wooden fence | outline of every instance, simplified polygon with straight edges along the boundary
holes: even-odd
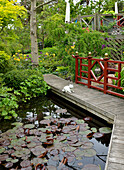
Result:
[[[124,61],[119,61],[109,60],[108,56],[107,55],[104,59],[100,59],[92,58],[91,54],[88,55],[90,56],[83,58],[85,57],[79,57],[78,53],[74,56],[73,54],[72,57],[75,58],[75,82],[80,84],[87,85],[89,89],[90,88],[94,88],[102,91],[106,94],[107,93],[115,95],[124,98],[124,93],[122,94],[117,92],[117,90],[121,90],[119,91],[123,92],[123,87],[121,87],[121,77],[122,65],[124,65]],[[117,73],[116,76],[111,76],[114,74],[108,74],[110,73]],[[97,65],[96,69],[94,69],[96,65]],[[83,63],[86,61],[87,61],[87,63]],[[98,71],[99,73],[99,75],[97,75]],[[110,83],[110,80],[112,82],[114,83]],[[96,72],[97,70],[97,73]],[[85,75],[87,76],[84,76]],[[87,82],[84,82],[85,81]]]

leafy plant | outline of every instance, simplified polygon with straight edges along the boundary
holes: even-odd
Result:
[[[3,79],[3,81],[6,85],[7,86],[13,88],[17,90],[18,89],[20,89],[20,83],[24,82],[30,75],[34,75],[41,76],[43,79],[42,73],[36,70],[26,69],[22,70],[18,70],[17,69],[10,71],[6,73]]]
[[[13,90],[12,88],[5,87],[1,87],[0,90],[0,117],[3,117],[5,119],[11,119],[12,117],[16,118],[17,116],[16,112],[15,111],[18,107],[17,98],[13,93],[12,94]]]
[[[42,76],[39,76],[35,74],[30,76],[27,79],[20,83],[20,89],[19,91],[15,91],[15,94],[19,94],[20,97],[21,95],[22,101],[30,100],[31,98],[41,96],[43,94],[45,94],[46,96],[47,90],[49,87],[45,81],[44,81]]]
[[[9,55],[4,51],[0,51],[0,73],[6,73],[6,72],[11,70],[15,68],[15,67],[12,63],[10,59],[10,55]]]

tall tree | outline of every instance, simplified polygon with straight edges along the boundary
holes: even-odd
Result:
[[[26,13],[27,13],[25,8],[23,7],[25,6],[20,6],[20,4],[15,0],[0,0],[0,50],[4,50],[9,53],[9,47],[17,38],[16,34],[16,30],[23,27],[22,23],[22,19],[26,18]]]

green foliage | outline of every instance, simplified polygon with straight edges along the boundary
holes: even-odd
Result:
[[[15,91],[15,94],[18,94],[22,99],[22,101],[26,101],[29,100],[34,97],[38,97],[42,95],[43,94],[45,94],[46,95],[48,87],[49,88],[45,81],[44,81],[42,76],[39,76],[35,74],[30,76],[24,81],[25,82],[20,83],[20,89],[19,91]]]
[[[53,48],[48,47],[50,48],[44,48],[39,56],[39,66],[43,74],[44,73],[50,73],[56,70],[57,66],[61,64],[62,64],[62,60],[60,59],[58,55],[59,51],[57,47],[55,46],[51,47]]]
[[[6,53],[4,52],[6,51],[0,51],[0,73],[6,73],[6,72],[11,70],[15,68],[15,67],[12,63],[10,59],[10,56]]]
[[[43,78],[42,74],[38,71],[37,70],[33,70],[29,69],[20,70],[14,69],[16,70],[13,70],[9,72],[6,73],[4,77],[3,81],[5,84],[7,86],[11,88],[13,88],[17,90],[18,89],[19,91],[20,87],[20,84],[26,80],[30,75],[34,75],[41,76]]]
[[[13,89],[11,88],[5,87],[1,87],[0,90],[0,117],[3,117],[5,119],[11,119],[12,117],[16,118],[17,116],[16,112],[14,111],[18,108],[17,97],[12,93]]]

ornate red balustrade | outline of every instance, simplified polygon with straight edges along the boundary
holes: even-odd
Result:
[[[124,61],[119,61],[109,60],[109,59],[106,55],[104,59],[100,59],[92,58],[91,54],[88,55],[90,56],[83,58],[85,57],[79,57],[79,56],[77,53],[76,55],[72,55],[73,58],[75,58],[75,83],[83,84],[88,86],[88,88],[94,88],[104,92],[105,94],[107,93],[121,97],[123,97],[124,99],[124,94],[122,94],[116,90],[112,90],[115,89],[121,90],[122,92],[124,87],[121,87],[121,77],[122,63],[124,66]],[[97,74],[95,72],[96,69],[96,71],[98,70],[100,71],[100,75],[98,77]],[[96,64],[98,68],[94,69]],[[116,73],[116,77],[111,75],[115,75]],[[108,82],[111,80],[112,83]],[[115,74],[110,74],[112,72]]]

